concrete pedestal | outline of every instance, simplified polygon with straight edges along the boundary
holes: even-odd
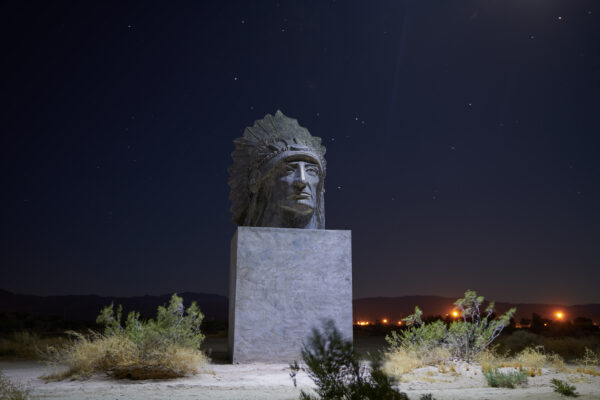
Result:
[[[231,242],[229,317],[229,355],[233,363],[260,362],[288,362],[301,359],[300,352],[302,344],[311,333],[313,327],[322,327],[321,320],[332,319],[345,338],[352,339],[352,284],[351,231],[317,230],[280,228],[239,227]]]

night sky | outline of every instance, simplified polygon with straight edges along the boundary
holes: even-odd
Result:
[[[218,1],[190,2],[3,2],[0,7],[2,59],[0,84],[2,120],[0,145],[1,161],[0,288],[20,293],[47,295],[62,294],[138,295],[192,291],[227,295],[230,240],[236,228],[231,221],[227,167],[231,164],[232,141],[253,121],[279,109],[322,138],[327,148],[326,209],[328,229],[351,229],[353,237],[354,298],[422,294],[456,296],[471,288],[496,301],[572,303],[600,302],[600,4],[596,1],[515,0],[511,1]]]

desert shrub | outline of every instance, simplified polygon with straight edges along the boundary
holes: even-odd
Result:
[[[25,400],[29,399],[29,391],[21,386],[12,382],[0,371],[0,400]]]
[[[481,309],[485,300],[483,296],[477,296],[476,291],[466,291],[463,298],[456,300],[455,305],[460,311],[462,321],[453,321],[448,328],[444,322],[439,320],[428,324],[421,320],[422,312],[417,306],[414,313],[403,320],[410,326],[399,333],[393,332],[386,337],[392,351],[402,349],[406,350],[417,349],[421,352],[428,351],[436,347],[442,347],[448,349],[455,358],[471,361],[473,356],[487,348],[500,334],[503,329],[517,310],[513,308],[497,319],[490,318],[494,310],[494,302],[489,302],[482,315]]]
[[[514,388],[515,386],[523,384],[527,382],[527,375],[522,371],[511,371],[503,372],[496,368],[491,370],[484,371],[483,373],[489,386],[493,387],[497,387]]]
[[[498,340],[499,343],[502,348],[514,354],[518,353],[529,347],[531,348],[536,347],[543,344],[539,335],[535,334],[523,329],[517,329],[512,334],[505,336]]]
[[[414,348],[409,349],[401,348],[389,351],[384,354],[382,370],[388,375],[393,376],[399,376],[412,370],[430,365],[438,365],[443,364],[451,360],[452,354],[446,348],[440,347],[436,347],[428,351],[420,351]]]
[[[577,365],[576,370],[578,372],[589,375],[600,376],[600,370],[597,368],[600,364],[600,356],[592,350],[586,347],[583,355],[581,358],[576,360]]]
[[[578,363],[583,365],[584,367],[588,368],[600,365],[600,356],[594,352],[594,351],[589,348],[585,347],[584,354],[582,358],[577,360]]]
[[[468,290],[464,293],[464,298],[458,299],[454,304],[459,310],[463,321],[455,321],[449,326],[447,341],[457,357],[469,361],[475,355],[490,345],[500,334],[505,326],[509,325],[510,319],[516,313],[516,308],[511,309],[496,319],[489,319],[494,311],[495,302],[489,302],[483,314],[480,310],[484,303],[485,299],[483,296],[477,296],[477,292]]]
[[[439,319],[428,324],[422,321],[422,312],[417,305],[414,313],[403,320],[410,326],[399,333],[393,331],[385,338],[392,348],[397,349],[417,349],[420,351],[428,351],[443,344],[447,334],[447,328],[444,322]]]
[[[518,353],[514,358],[514,363],[518,365],[518,367],[532,377],[537,375],[541,375],[541,370],[545,365],[549,363],[549,359],[541,347],[533,348],[529,347]]]
[[[69,345],[62,347],[52,347],[48,349],[49,358],[55,363],[67,365],[67,370],[46,376],[48,380],[71,378],[88,377],[96,372],[105,372],[116,378],[143,379],[173,378],[196,373],[198,366],[205,364],[208,358],[199,350],[204,337],[200,331],[200,326],[203,316],[194,302],[186,311],[182,299],[174,293],[167,307],[159,306],[156,320],[151,319],[144,321],[140,319],[139,313],[133,311],[129,313],[124,325],[121,324],[122,308],[118,306],[116,313],[112,304],[101,311],[97,321],[105,326],[104,334],[92,332],[87,336],[71,331],[72,340]]]
[[[478,362],[481,366],[482,371],[484,372],[498,368],[500,362],[500,358],[497,353],[494,349],[489,349],[489,348],[480,352],[474,357],[474,361]]]
[[[16,331],[5,337],[0,338],[0,358],[9,359],[35,359],[40,357],[40,349],[44,349],[48,346],[56,346],[66,343],[66,338],[60,337],[41,338],[38,334],[27,331]]]
[[[559,354],[567,360],[573,361],[584,356],[586,348],[594,349],[592,348],[600,349],[600,343],[597,338],[593,337],[541,337],[541,343],[546,351]]]
[[[559,372],[566,372],[567,368],[562,357],[556,354],[544,352],[543,347],[539,346],[535,348],[526,348],[514,356],[510,356],[506,351],[502,354],[498,353],[498,347],[491,349],[487,349],[481,352],[475,357],[475,361],[479,362],[484,372],[499,368],[510,367],[523,371],[527,375],[533,377],[542,374],[542,368],[547,367]]]
[[[586,348],[600,350],[600,341],[598,337],[588,336],[575,337],[571,336],[550,337],[532,333],[526,330],[516,330],[511,334],[500,338],[494,343],[499,343],[500,349],[516,354],[528,347],[534,348],[542,345],[546,353],[557,354],[564,359],[571,361],[582,358],[585,354]]]
[[[302,348],[301,353],[305,366],[301,367],[296,361],[290,366],[292,379],[296,385],[295,376],[299,370],[305,371],[317,386],[316,391],[317,397],[301,390],[300,400],[408,400],[408,396],[392,388],[393,380],[383,373],[381,366],[381,360],[377,357],[373,358],[370,369],[361,363],[358,354],[355,350],[351,341],[345,340],[332,321],[323,323],[323,330],[313,329],[312,334]]]
[[[576,387],[565,382],[561,380],[556,379],[552,379],[551,384],[555,392],[559,393],[565,396],[572,397],[576,397],[579,395],[576,391]]]
[[[430,394],[426,394],[420,395],[422,396],[418,399],[421,400],[436,400],[433,396],[433,395],[429,393]]]

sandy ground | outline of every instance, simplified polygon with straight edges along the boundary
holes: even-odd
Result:
[[[187,399],[248,400],[277,400],[298,399],[301,388],[306,389],[312,388],[312,381],[302,372],[298,378],[298,388],[294,388],[290,378],[288,366],[284,364],[260,364],[238,365],[219,364],[211,365],[211,372],[174,380],[164,381],[155,380],[142,382],[122,380],[116,381],[100,375],[84,381],[71,381],[46,383],[38,377],[50,371],[46,365],[34,362],[15,361],[9,362],[0,362],[0,369],[10,379],[30,389],[32,399],[90,400],[103,399],[117,400],[130,399],[162,399],[183,400]],[[468,372],[465,365],[457,368],[460,374],[442,374],[434,367],[422,368],[404,376],[398,387],[408,394],[411,399],[419,399],[420,395],[431,392],[437,400],[530,399],[560,399],[565,397],[553,392],[549,382],[552,377],[568,381],[575,385],[581,395],[578,399],[600,399],[600,377],[577,374],[557,374],[545,369],[542,376],[530,378],[527,386],[514,389],[488,388],[479,370],[470,365]]]

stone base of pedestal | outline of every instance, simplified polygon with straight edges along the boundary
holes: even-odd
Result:
[[[333,320],[336,326],[347,339],[352,340],[352,284],[351,231],[248,227],[239,227],[231,243],[229,315],[229,355],[232,363],[261,362],[289,362],[300,359],[300,348],[315,327],[322,327],[322,320]]]

